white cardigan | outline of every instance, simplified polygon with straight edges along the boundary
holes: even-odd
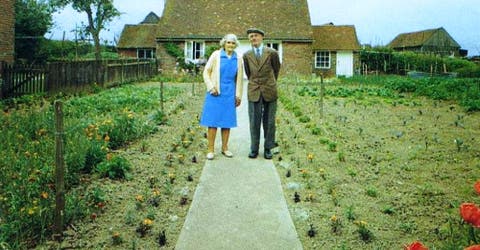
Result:
[[[217,50],[212,53],[206,64],[204,69],[203,74],[204,81],[206,85],[207,91],[210,91],[214,86],[218,90],[219,95],[220,93],[220,54],[221,56],[220,50]],[[243,75],[244,67],[243,58],[237,55],[237,60],[238,66],[237,64],[236,85],[236,97],[241,100],[243,88]]]

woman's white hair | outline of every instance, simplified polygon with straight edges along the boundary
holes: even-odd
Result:
[[[220,42],[220,46],[223,48],[224,47],[226,42],[228,41],[232,41],[235,42],[236,47],[240,46],[239,45],[239,42],[236,35],[234,34],[228,34],[224,36]]]

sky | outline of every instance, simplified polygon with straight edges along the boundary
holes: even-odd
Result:
[[[312,25],[319,25],[332,22],[337,25],[354,25],[360,44],[381,45],[386,45],[400,33],[404,33],[443,27],[463,49],[468,49],[468,56],[480,55],[480,7],[479,0],[334,0],[308,0]],[[102,39],[112,42],[118,39],[125,24],[138,24],[152,11],[161,17],[165,0],[114,0],[114,5],[123,14],[108,25],[109,30],[100,32]],[[73,30],[82,23],[87,23],[85,13],[78,13],[70,8],[66,8],[62,11],[53,15],[55,25],[51,32],[45,36],[49,38],[61,40],[65,33],[65,39],[73,40],[75,36]]]

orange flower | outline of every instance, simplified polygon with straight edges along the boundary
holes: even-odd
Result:
[[[480,250],[480,245],[474,245],[470,246],[464,249],[465,250]]]
[[[475,204],[471,203],[462,203],[460,207],[460,214],[465,222],[472,224],[472,226],[476,227],[480,227],[480,210]]]
[[[421,243],[417,241],[415,241],[409,245],[404,247],[405,250],[428,250],[428,248]]]
[[[476,180],[478,181],[474,184],[474,188],[478,195],[479,193],[480,195],[480,180]]]

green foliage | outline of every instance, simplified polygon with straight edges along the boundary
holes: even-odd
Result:
[[[205,50],[205,58],[207,58],[208,59],[214,51],[219,50],[221,48],[220,45],[210,45],[212,46],[207,46]]]
[[[167,42],[169,43],[164,43],[163,45],[169,55],[175,58],[178,63],[180,67],[180,68],[190,70],[194,69],[194,66],[196,66],[192,63],[187,63],[185,62],[184,51],[176,44],[172,42]]]
[[[405,93],[414,93],[418,95],[422,95],[437,100],[453,100],[457,101],[468,111],[480,111],[480,89],[479,78],[444,78],[436,77],[414,78],[395,76],[374,76],[370,77],[358,76],[353,78],[341,79],[342,83],[355,84],[361,85],[363,90],[359,91],[364,93],[387,97],[402,96],[394,92]],[[345,97],[354,95],[355,91],[350,88],[340,87],[336,89],[327,91],[328,95]],[[372,86],[380,86],[383,91],[371,91]]]
[[[127,173],[130,169],[131,165],[125,158],[117,156],[115,156],[111,159],[106,161],[104,161],[97,165],[96,169],[98,172],[102,177],[107,177],[111,179],[121,179],[125,178]]]
[[[374,70],[388,74],[397,74],[404,75],[409,71],[417,71],[440,74],[446,70],[449,72],[459,72],[461,69],[475,67],[474,63],[461,58],[454,58],[444,57],[428,54],[422,54],[411,52],[396,52],[389,50],[362,50],[360,53],[360,60],[367,65],[368,70]],[[465,73],[464,77],[472,77]]]
[[[1,100],[0,123],[0,180],[0,240],[14,249],[24,249],[26,242],[34,243],[51,235],[55,197],[54,175],[55,165],[55,137],[53,101],[37,95],[33,96],[26,95],[19,98]],[[113,178],[124,178],[131,165],[122,157],[111,157],[110,150],[113,144],[120,146],[142,137],[152,131],[153,125],[146,115],[158,109],[159,87],[142,87],[125,85],[121,87],[107,90],[95,94],[64,100],[63,110],[64,116],[64,125],[66,198],[65,222],[70,223],[88,214],[92,200],[86,197],[96,197],[93,201],[97,201],[102,197],[99,193],[89,196],[78,185],[84,175],[92,170],[99,170],[101,174]],[[165,100],[171,100],[181,93],[180,88],[170,87],[164,89]]]
[[[37,52],[44,42],[45,38],[43,37],[52,26],[53,25],[52,14],[53,10],[46,1],[26,0],[15,0],[15,36],[18,38],[15,42],[15,52],[17,59],[25,59],[27,62],[42,61],[46,59]]]
[[[118,17],[122,14],[113,6],[113,1],[95,0],[51,0],[50,2],[51,6],[62,8],[70,4],[71,4],[72,8],[78,12],[83,12],[87,14],[88,20],[88,25],[84,25],[85,30],[84,31],[92,36],[95,47],[95,60],[101,60],[100,38],[99,35],[102,30],[106,29],[108,23],[114,20],[114,18]]]

